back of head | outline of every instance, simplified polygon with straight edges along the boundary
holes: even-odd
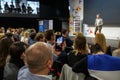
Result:
[[[23,42],[16,42],[11,45],[9,51],[10,49],[10,54],[11,58],[18,60],[21,59],[21,55],[23,54],[23,51],[24,53],[28,46],[26,45],[28,44],[26,44]]]
[[[14,37],[13,36],[13,34],[11,33],[7,33],[4,35],[8,38]]]
[[[47,43],[43,42],[36,42],[36,43],[32,45],[27,49],[25,53],[26,55],[26,60],[30,71],[32,72],[34,69],[34,72],[38,72],[43,70],[47,68],[47,66],[46,65],[49,60],[53,61],[52,60],[52,50],[51,50],[49,45]],[[48,65],[51,66],[52,66],[52,64]]]
[[[4,38],[0,39],[0,67],[5,65],[7,56],[9,55],[9,50],[11,43],[12,45],[12,40],[6,37],[2,37]]]
[[[68,34],[67,32],[69,31],[66,29],[62,29],[62,35],[66,37]]]
[[[112,56],[120,57],[120,49],[117,49],[112,52]]]
[[[91,50],[90,48],[92,54],[96,54],[101,51],[103,51],[101,46],[99,44],[95,44],[91,46]]]
[[[87,48],[86,44],[86,40],[85,36],[81,35],[77,35],[74,42],[74,49],[81,52],[82,53],[86,53],[87,51],[86,52]]]
[[[35,40],[38,41],[44,41],[44,36],[45,38],[44,33],[40,32],[36,34],[38,35],[35,36]]]
[[[54,31],[52,30],[48,30],[45,32],[45,36],[46,40],[51,40],[51,37],[54,36]]]
[[[33,32],[30,34],[30,37],[33,41],[35,39],[36,33]]]
[[[106,39],[104,35],[105,34],[99,33],[95,35],[95,45],[96,43],[99,44],[102,48],[105,53],[105,51],[107,46],[106,45]]]
[[[62,34],[67,34],[65,33],[69,30],[65,29],[62,29]]]

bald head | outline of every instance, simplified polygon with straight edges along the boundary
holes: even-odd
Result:
[[[120,57],[120,49],[117,49],[112,52],[112,56]]]
[[[52,50],[51,50],[49,45],[43,42],[38,42],[32,45],[27,49],[25,53],[26,53],[26,60],[29,68],[32,69],[36,68],[37,69],[41,70],[45,68],[45,64],[46,64],[48,60],[52,60]]]

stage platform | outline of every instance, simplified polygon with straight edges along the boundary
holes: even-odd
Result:
[[[107,26],[103,26],[102,31],[102,32],[105,36],[108,47],[110,45],[112,47],[117,48],[118,46],[118,45],[120,38],[120,27],[118,26],[112,26],[114,27],[110,26],[111,27]],[[95,44],[94,43],[95,34],[94,36],[95,27],[93,26],[84,25],[83,28],[83,33],[86,37],[87,41],[87,43],[91,44]],[[71,39],[74,40],[75,36],[70,36]]]

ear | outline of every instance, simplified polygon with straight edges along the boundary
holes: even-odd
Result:
[[[24,64],[27,64],[26,59],[25,53],[23,52],[21,56],[21,58],[24,62]]]
[[[21,55],[21,59],[24,60],[25,59],[25,55],[24,51]]]
[[[46,66],[47,64],[48,69],[51,69],[53,62],[53,61],[49,59],[49,61],[48,59]]]

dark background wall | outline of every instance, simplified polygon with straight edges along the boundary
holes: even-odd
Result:
[[[37,29],[38,25],[38,22],[36,18],[25,18],[21,17],[23,18],[9,17],[4,17],[0,18],[0,27],[6,27],[4,28],[11,27],[18,28],[19,27],[32,28],[33,28]]]
[[[56,31],[61,31],[62,27],[62,22],[68,22],[69,18],[69,8],[68,10],[69,4],[69,0],[40,0],[40,18],[45,19],[53,19],[53,30]]]
[[[120,0],[84,0],[84,23],[91,25],[94,25],[95,17],[96,14],[99,13],[100,13],[104,21],[104,25],[115,25],[120,26]]]
[[[69,0],[40,0],[40,18],[57,18],[58,20],[58,18],[62,19],[60,18],[64,19],[68,19],[69,17],[69,9],[68,8],[69,4]]]

